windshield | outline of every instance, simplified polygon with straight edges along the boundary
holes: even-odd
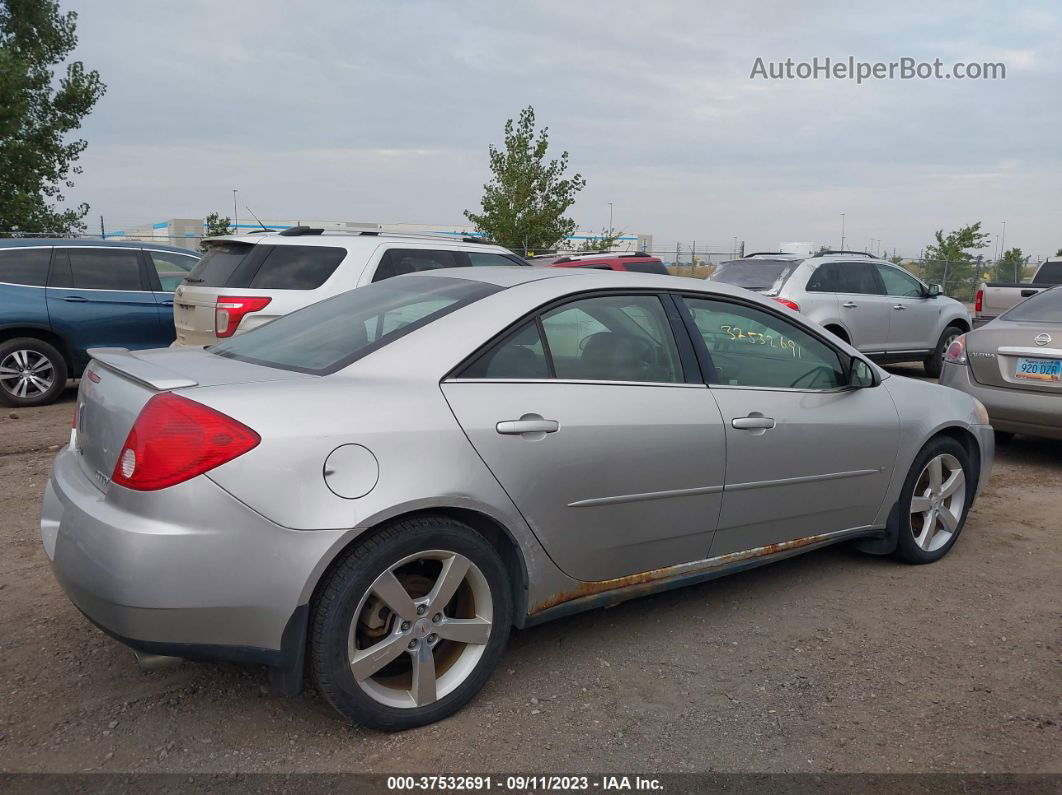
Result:
[[[1062,288],[1051,288],[1031,297],[1004,313],[1000,318],[1010,321],[1050,323],[1062,323]]]
[[[414,274],[397,277],[352,290],[277,319],[265,325],[212,347],[210,351],[219,356],[301,372],[324,375],[338,370],[401,337],[459,308],[500,290],[497,286],[476,281]]]
[[[780,289],[784,282],[799,263],[799,260],[753,259],[744,259],[721,263],[709,277],[709,281],[715,281],[757,291],[771,291]]]

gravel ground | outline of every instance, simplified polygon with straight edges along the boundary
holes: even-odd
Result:
[[[68,437],[73,391],[56,406],[0,414],[0,771],[331,772],[639,771],[1062,772],[1062,607],[1060,531],[1062,512],[1062,443],[1020,437],[999,452],[996,470],[954,550],[936,566],[911,567],[834,547],[729,578],[597,611],[515,634],[503,662],[488,686],[463,712],[440,724],[397,735],[378,734],[345,724],[312,692],[292,701],[271,692],[264,669],[192,663],[148,674],[137,669],[130,651],[93,628],[64,597],[51,575],[38,532],[39,505],[51,459]]]

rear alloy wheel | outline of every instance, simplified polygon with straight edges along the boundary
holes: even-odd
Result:
[[[973,468],[965,449],[952,438],[938,438],[925,447],[916,459],[905,483],[901,503],[905,508],[900,517],[901,524],[896,555],[909,563],[929,563],[940,559],[950,550],[962,529],[974,494],[976,482]]]
[[[468,527],[442,516],[402,521],[358,544],[331,576],[313,609],[311,621],[311,667],[317,686],[333,707],[353,721],[385,731],[401,730],[437,721],[457,711],[481,689],[501,657],[512,620],[512,607],[504,565],[492,545]]]
[[[964,333],[963,329],[953,326],[949,326],[943,331],[935,349],[932,354],[923,360],[923,366],[927,375],[933,378],[939,378],[942,370],[945,355],[952,342]]]
[[[30,338],[15,338],[0,345],[0,402],[7,406],[26,407],[42,405],[53,402],[60,394],[67,380],[67,368],[61,354],[51,345],[41,340]]]

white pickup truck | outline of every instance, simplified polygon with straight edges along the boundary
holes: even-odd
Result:
[[[980,284],[975,300],[975,325],[983,325],[1019,303],[1045,289],[1062,284],[1062,256],[1055,256],[1047,259],[1040,265],[1030,283],[1020,283],[987,282]]]

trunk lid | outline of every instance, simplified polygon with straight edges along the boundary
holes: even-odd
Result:
[[[1062,361],[1062,328],[1051,324],[1007,322],[998,320],[966,336],[967,357],[974,380],[987,386],[1062,395],[1062,381],[1054,381],[1040,370],[1052,371],[1051,365],[1033,368],[1032,363]],[[1021,371],[1022,360],[1026,363],[1026,372]]]
[[[72,434],[72,442],[83,472],[96,487],[105,493],[109,489],[111,476],[127,436],[142,408],[152,396],[161,392],[191,390],[182,394],[193,399],[195,389],[227,384],[314,378],[307,375],[219,357],[199,349],[173,350],[167,349],[131,352],[124,349],[90,349],[92,359],[80,382],[76,410],[76,428]]]

